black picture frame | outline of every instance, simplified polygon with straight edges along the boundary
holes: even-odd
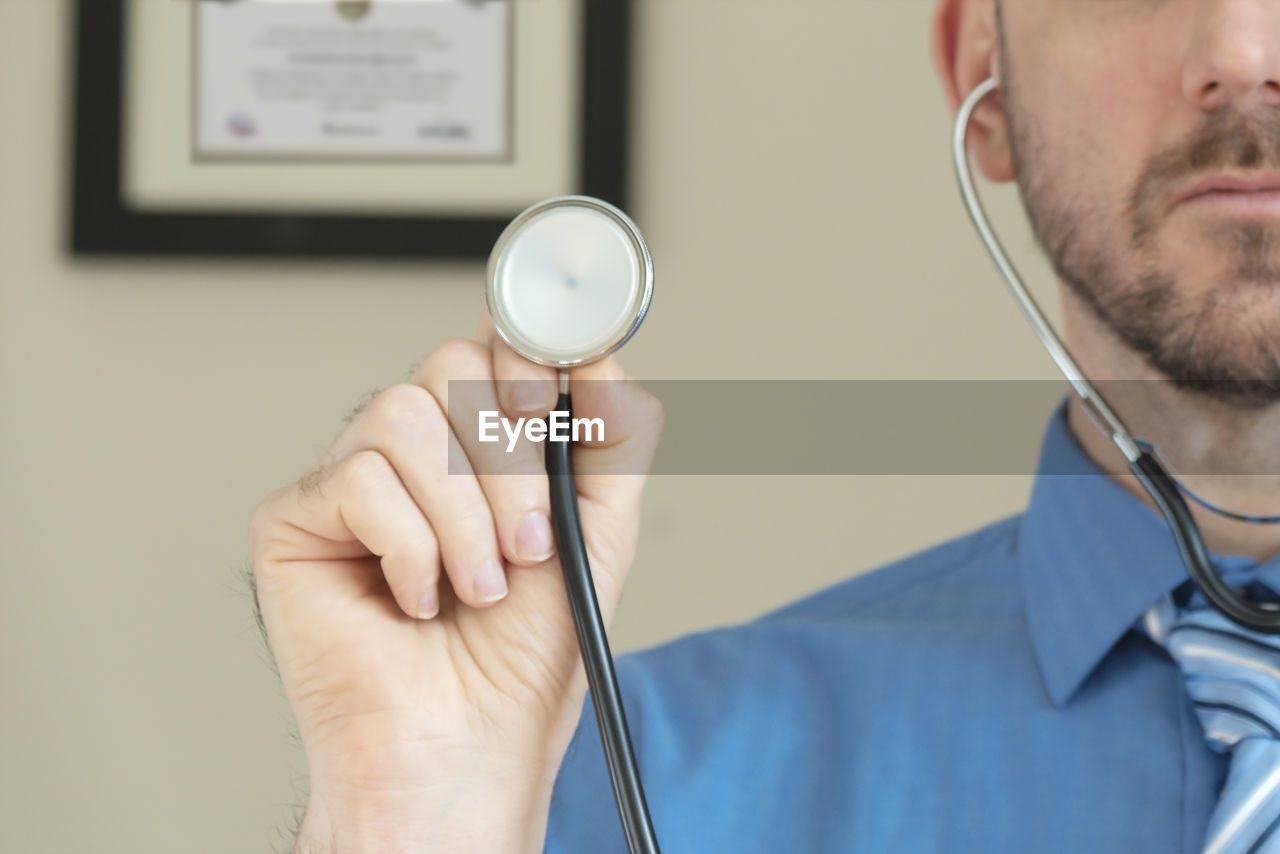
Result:
[[[121,166],[125,145],[123,116],[125,0],[76,0],[74,27],[74,108],[71,193],[68,221],[70,251],[75,257],[120,256],[314,258],[410,258],[477,259],[487,257],[502,228],[519,212],[513,209],[508,216],[454,216],[316,215],[312,213],[210,212],[145,212],[131,209],[122,201]],[[581,90],[579,163],[576,193],[597,197],[626,209],[627,189],[631,0],[583,0],[579,50]]]

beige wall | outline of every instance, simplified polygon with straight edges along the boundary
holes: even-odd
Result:
[[[0,0],[0,560],[3,566],[0,673],[0,852],[216,852],[265,850],[296,796],[304,764],[288,733],[288,709],[261,656],[237,573],[245,555],[247,517],[261,494],[297,476],[327,445],[345,413],[367,390],[396,382],[441,339],[472,330],[482,299],[479,265],[73,263],[63,255],[68,23],[65,0]],[[653,312],[622,361],[639,378],[1020,378],[1053,376],[968,229],[954,191],[947,155],[949,122],[926,55],[929,0],[639,0],[633,212],[650,240],[660,272]],[[1016,509],[1025,501],[1027,477],[663,478],[652,483],[639,562],[614,628],[615,648],[632,649],[702,627],[740,620]],[[1047,282],[1008,190],[994,206],[1025,266]],[[733,301],[733,324],[716,325],[718,311]]]

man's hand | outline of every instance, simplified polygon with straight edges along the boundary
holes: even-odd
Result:
[[[387,388],[356,414],[313,470],[265,497],[252,515],[250,547],[262,615],[307,754],[311,794],[299,837],[298,852],[458,852],[541,852],[552,783],[575,725],[587,687],[550,527],[547,479],[530,456],[520,459],[519,473],[503,474],[489,461],[502,446],[478,444],[476,412],[448,411],[448,381],[473,380],[489,399],[483,409],[500,410],[506,418],[545,416],[557,401],[557,374],[520,358],[497,337],[486,317],[479,341],[448,341],[428,356],[410,383]],[[603,617],[610,623],[635,552],[643,482],[662,430],[662,406],[609,359],[573,372],[574,416],[604,419],[607,442],[574,448],[584,534]]]

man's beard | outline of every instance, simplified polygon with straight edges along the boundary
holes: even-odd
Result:
[[[1273,260],[1280,245],[1280,222],[1223,220],[1204,236],[1231,251],[1223,278],[1201,295],[1190,295],[1179,286],[1176,274],[1147,262],[1142,272],[1125,277],[1118,259],[1151,257],[1153,234],[1172,192],[1192,176],[1230,169],[1280,168],[1280,109],[1246,115],[1231,107],[1212,112],[1195,132],[1152,158],[1132,190],[1121,228],[1111,229],[1096,205],[1054,188],[1044,157],[1047,148],[1033,117],[1019,103],[1002,36],[1000,40],[1002,77],[1001,100],[1009,129],[1012,158],[1023,204],[1034,232],[1057,273],[1107,327],[1177,387],[1190,390],[1239,409],[1261,409],[1280,402],[1280,269]]]

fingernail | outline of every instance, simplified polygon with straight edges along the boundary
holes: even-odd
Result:
[[[526,411],[539,412],[549,410],[553,402],[550,394],[551,386],[548,382],[541,380],[521,380],[511,382],[509,396],[509,408],[518,411]]]
[[[433,584],[421,599],[418,606],[418,618],[424,620],[433,618],[438,614],[439,608],[439,595],[437,585]]]
[[[505,575],[501,563],[496,559],[490,559],[479,567],[475,575],[474,582],[475,597],[479,601],[485,603],[495,602],[505,597],[508,591]]]
[[[526,515],[518,527],[515,537],[516,551],[522,560],[533,562],[545,561],[550,557],[554,549],[553,534],[549,519],[543,512],[535,511]]]

